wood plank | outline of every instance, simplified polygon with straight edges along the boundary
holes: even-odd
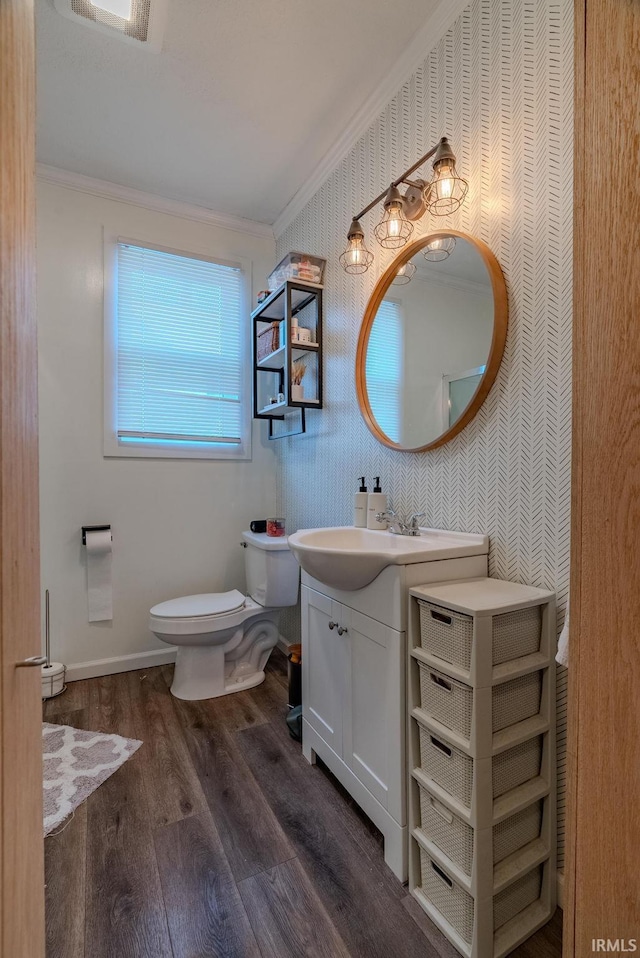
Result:
[[[85,958],[85,914],[87,823],[87,802],[76,809],[74,814],[58,831],[45,839],[45,878],[46,958]]]
[[[76,809],[74,814],[54,833],[45,839],[45,912],[46,958],[85,958],[85,912],[86,878],[87,806],[85,801]],[[44,720],[57,724],[83,729],[89,729],[89,708],[78,708],[65,712],[60,712]],[[59,703],[66,697],[62,695],[54,700],[45,700],[44,709],[53,701]],[[86,702],[90,698],[86,688]]]
[[[91,943],[91,958],[123,958],[130,955],[139,958],[173,958],[157,865],[142,773],[143,764],[136,753],[89,797],[87,804],[87,859],[86,940]],[[112,732],[130,737],[135,735],[126,675],[109,676],[95,680],[91,686],[90,722],[93,730]]]
[[[2,0],[0,7],[0,225],[0,753],[0,954],[9,958],[40,958],[44,953],[44,872],[42,830],[41,685],[39,668],[16,668],[16,663],[41,653],[40,619],[36,305],[35,300],[35,198],[34,187],[35,65],[33,0]]]
[[[132,707],[132,719],[136,737],[145,743],[140,752],[140,758],[151,827],[158,827],[207,811],[207,805],[202,789],[188,752],[172,699],[159,669],[149,669],[141,671],[133,671],[125,674]]]
[[[329,784],[318,770],[289,754],[274,731],[266,725],[240,732],[236,737],[249,766],[293,847],[318,896],[331,916],[338,932],[351,952],[361,958],[387,958],[397,952],[399,941],[403,946],[403,958],[424,958],[425,938],[401,904],[407,892],[384,863],[381,855],[376,859],[366,856],[345,825],[345,816],[354,816],[349,808],[327,798]]]
[[[512,952],[510,958],[558,958],[562,953],[563,914],[561,909],[557,909],[551,921],[541,929],[533,936]]]
[[[194,702],[174,699],[174,703],[179,704],[181,716],[181,724],[185,727],[190,726],[194,728],[215,728],[220,727],[232,732],[251,727],[266,722],[266,718],[257,706],[252,691],[246,692],[238,692],[216,698]]]
[[[44,720],[56,724],[60,724],[55,716],[62,712],[71,712],[77,709],[83,709],[89,706],[90,680],[80,680],[67,684],[66,691],[58,696],[44,701],[43,708]]]
[[[313,888],[304,870],[296,858],[239,883],[239,889],[263,958],[349,958],[349,952]]]
[[[175,699],[175,707],[180,719],[184,721],[183,734],[215,824],[218,829],[234,876],[238,881],[293,857],[295,853],[240,753],[234,736],[220,723],[210,724],[210,711],[200,703],[185,703]],[[233,729],[237,716],[231,708],[224,713],[230,717]]]
[[[223,850],[219,835],[209,813],[191,817],[156,830],[154,837],[169,925],[174,958],[256,958],[260,958],[260,952]]]
[[[430,947],[424,958],[447,958],[459,958],[459,952],[444,936],[435,925],[412,895],[407,895],[402,902],[404,908],[419,927]]]
[[[640,871],[637,858],[640,841],[640,712],[636,706],[640,684],[640,646],[637,639],[640,616],[640,497],[640,325],[637,318],[640,307],[640,196],[637,185],[640,172],[640,69],[640,4],[627,0],[580,0],[577,11],[576,90],[573,401],[574,409],[572,478],[570,695],[569,700],[570,757],[569,834],[570,843],[567,882],[567,957],[591,954],[593,938],[616,939],[639,938]],[[612,242],[603,244],[592,224],[604,222]]]

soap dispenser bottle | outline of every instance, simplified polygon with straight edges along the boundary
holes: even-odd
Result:
[[[371,530],[386,530],[388,524],[386,519],[379,520],[375,517],[379,514],[387,511],[387,496],[381,492],[380,477],[375,477],[375,483],[373,492],[368,495],[367,512],[367,528]]]
[[[354,515],[354,527],[359,528],[367,528],[367,513],[368,497],[367,488],[365,484],[365,477],[359,477],[360,481],[359,491],[355,494]]]

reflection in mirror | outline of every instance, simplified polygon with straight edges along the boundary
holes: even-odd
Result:
[[[482,255],[474,243],[460,236],[447,238],[448,253],[442,256],[443,244],[434,248],[439,251],[434,262],[432,245],[418,251],[400,271],[384,295],[371,326],[366,354],[365,373],[366,392],[373,416],[381,432],[392,442],[406,449],[416,449],[429,444],[448,431],[467,409],[483,376],[491,348],[494,322],[494,305],[491,278]]]

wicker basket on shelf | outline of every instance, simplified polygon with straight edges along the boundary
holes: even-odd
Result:
[[[257,334],[257,358],[258,362],[264,359],[279,348],[279,322],[274,322]]]

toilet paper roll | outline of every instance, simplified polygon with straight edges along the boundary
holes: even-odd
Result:
[[[88,609],[88,622],[106,621],[112,619],[112,545],[110,529],[100,531],[87,531],[86,536],[87,567]]]

